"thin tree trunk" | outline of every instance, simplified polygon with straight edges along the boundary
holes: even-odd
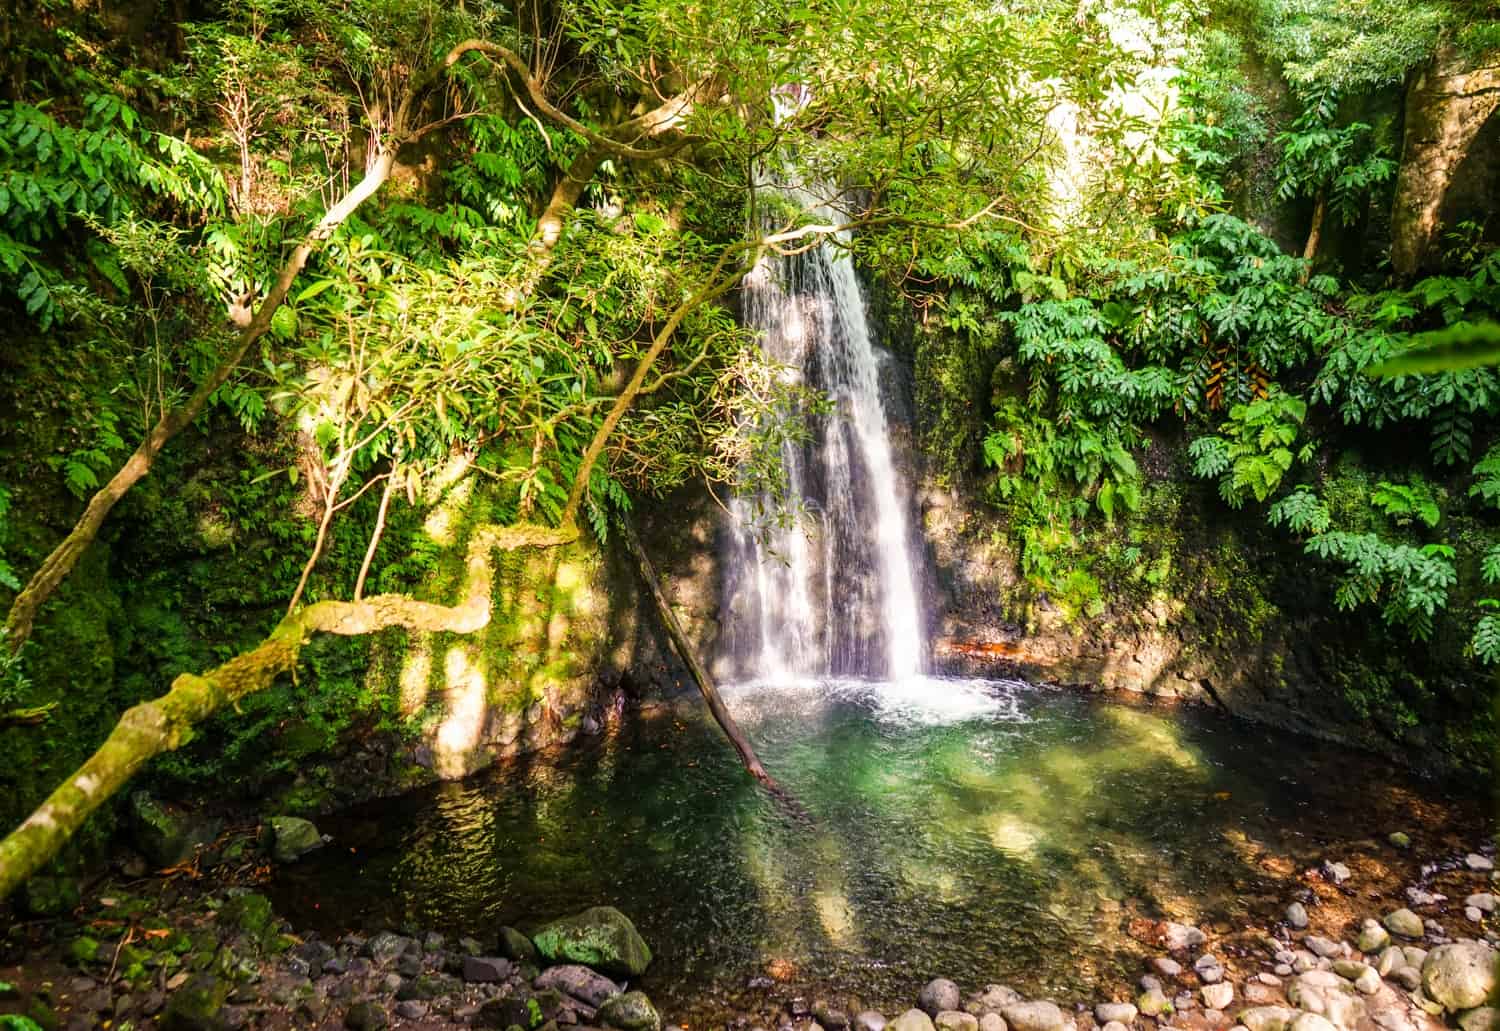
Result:
[[[1327,204],[1326,190],[1320,188],[1317,192],[1309,231],[1302,256],[1305,264],[1300,275],[1300,282],[1305,283],[1311,278],[1312,263],[1317,253],[1326,216]]]
[[[389,504],[396,485],[395,469],[386,480],[377,514],[375,525],[355,583],[353,596],[355,601],[363,600],[364,587],[385,526]]]
[[[463,596],[455,606],[445,606],[398,595],[379,595],[360,602],[322,601],[286,616],[260,645],[201,675],[188,673],[177,676],[167,694],[128,709],[100,748],[47,798],[39,808],[0,843],[0,900],[7,896],[56,853],[94,810],[123,786],[148,760],[185,742],[191,729],[224,707],[271,685],[277,677],[294,669],[302,646],[315,632],[356,637],[396,626],[418,631],[472,634],[490,621],[493,578],[491,551],[560,546],[578,539],[578,529],[569,522],[556,528],[528,524],[477,527],[468,546]]]
[[[97,535],[110,511],[136,483],[147,475],[164,446],[202,413],[212,395],[227,381],[252,346],[269,330],[275,310],[282,304],[315,247],[330,234],[385,183],[396,161],[393,148],[379,154],[362,180],[324,214],[317,225],[289,256],[272,288],[241,332],[229,353],[180,407],[164,414],[121,468],[93,497],[68,536],[49,555],[16,598],[7,617],[8,645],[15,651],[29,638],[39,609],[63,581]]]
[[[763,767],[749,742],[724,703],[712,677],[702,663],[678,620],[664,591],[654,565],[645,551],[629,519],[621,519],[622,533],[628,549],[634,558],[641,576],[650,590],[663,625],[680,657],[689,669],[714,718],[739,755],[748,772],[756,779],[778,794],[785,794]]]

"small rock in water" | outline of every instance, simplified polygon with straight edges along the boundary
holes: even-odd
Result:
[[[1295,901],[1287,906],[1285,913],[1287,923],[1294,928],[1301,929],[1308,927],[1309,919],[1306,907],[1300,902]]]
[[[886,1031],[934,1031],[934,1026],[930,1017],[921,1009],[914,1008],[908,1010],[886,1026]]]
[[[398,1003],[395,1009],[396,1014],[403,1019],[412,1020],[420,1020],[426,1017],[429,1007],[429,1003],[419,1000],[409,1000]]]
[[[1465,899],[1465,906],[1475,908],[1486,914],[1495,912],[1497,905],[1496,895],[1487,892],[1472,894]]]
[[[1227,1009],[1233,999],[1233,986],[1226,983],[1217,983],[1208,985],[1201,989],[1201,996],[1207,1008],[1221,1011]]]
[[[1367,966],[1354,981],[1355,988],[1363,994],[1368,995],[1374,995],[1380,991],[1382,984],[1380,976],[1374,968]]]
[[[1342,945],[1327,938],[1310,934],[1305,940],[1304,943],[1308,949],[1318,956],[1325,958],[1331,958],[1342,955],[1343,949]]]
[[[1369,954],[1375,953],[1385,948],[1389,943],[1390,939],[1388,931],[1377,921],[1371,918],[1366,918],[1362,924],[1361,931],[1356,944],[1360,951]]]
[[[1174,1007],[1172,1002],[1160,988],[1152,988],[1142,993],[1137,1000],[1137,1006],[1141,1014],[1150,1017],[1155,1017],[1173,1012]]]
[[[887,1021],[883,1014],[872,1010],[865,1010],[856,1015],[853,1022],[853,1031],[886,1031]]]
[[[1388,837],[1389,843],[1395,847],[1405,849],[1411,847],[1411,839],[1409,835],[1404,832],[1397,831],[1391,833]]]
[[[1465,859],[1465,864],[1470,870],[1478,872],[1487,872],[1495,869],[1495,864],[1490,858],[1476,853],[1469,853]]]
[[[1239,1015],[1240,1023],[1249,1031],[1287,1031],[1297,1014],[1296,1010],[1283,1006],[1261,1006],[1243,1011]]]
[[[1255,980],[1260,983],[1272,987],[1280,987],[1282,983],[1281,977],[1271,973],[1260,972],[1256,975]],[[1286,968],[1289,976],[1291,972],[1290,967]]]
[[[324,841],[316,826],[303,818],[289,817],[274,817],[270,820],[273,858],[279,863],[293,863],[304,855],[323,846]]]
[[[1386,915],[1383,922],[1385,927],[1392,933],[1407,938],[1419,939],[1423,936],[1424,930],[1422,919],[1409,909],[1401,908]]]
[[[1245,984],[1242,990],[1246,1001],[1253,1004],[1269,1003],[1275,1000],[1276,996],[1273,989],[1263,984],[1255,983]]]
[[[1024,1000],[1020,993],[1004,985],[990,984],[985,987],[983,991],[971,995],[965,1005],[967,1011],[979,1016],[989,1013],[999,1013],[1007,1006]]]
[[[1388,976],[1406,963],[1403,951],[1399,946],[1392,945],[1382,950],[1377,960],[1376,969],[1382,977]]]
[[[1294,969],[1290,964],[1284,963],[1280,963],[1273,968],[1274,974],[1280,977],[1286,977],[1290,976],[1294,973]]]
[[[1137,983],[1143,991],[1158,990],[1162,989],[1163,985],[1162,981],[1158,977],[1148,974],[1142,976]]]
[[[1468,905],[1465,909],[1465,915],[1468,920],[1475,923],[1481,923],[1484,918],[1484,913],[1477,907]]]
[[[918,1006],[930,1016],[946,1011],[957,1011],[961,1004],[961,996],[957,985],[951,981],[939,977],[928,982],[919,993]]]
[[[1063,1027],[1064,1019],[1060,1009],[1054,1003],[1043,1001],[1015,1003],[1006,1007],[1001,1013],[1010,1031],[1055,1031]]]
[[[1102,1024],[1117,1022],[1125,1024],[1132,1024],[1138,1014],[1137,1007],[1130,1003],[1109,1002],[1096,1005],[1094,1011],[1096,1019]]]
[[[1417,906],[1426,906],[1433,905],[1446,900],[1446,896],[1439,893],[1435,893],[1415,885],[1405,888],[1405,894],[1410,905]]]
[[[1179,923],[1168,921],[1163,926],[1163,945],[1170,952],[1184,951],[1201,945],[1206,941],[1206,937],[1202,931],[1195,927]]]
[[[1194,970],[1205,984],[1213,984],[1222,980],[1224,975],[1222,965],[1217,957],[1210,953],[1205,953],[1194,962]]]
[[[1008,1031],[1007,1026],[1002,1016],[996,1012],[988,1012],[979,1017],[979,1031]]]
[[[1165,977],[1175,977],[1182,973],[1182,967],[1178,962],[1168,957],[1156,957],[1151,960],[1151,965],[1156,972]]]
[[[1118,1021],[1110,1021],[1103,1025],[1102,1031],[1129,1031],[1127,1025]]]
[[[1351,871],[1347,865],[1341,862],[1331,862],[1325,861],[1323,869],[1326,874],[1332,879],[1335,884],[1341,884],[1351,878]]]
[[[1415,967],[1407,966],[1394,971],[1390,977],[1409,991],[1415,991],[1421,987],[1422,979],[1421,971]]]
[[[951,1010],[945,1010],[938,1013],[933,1021],[935,1028],[939,1031],[978,1031],[979,1025],[978,1019],[973,1015],[963,1011]]]

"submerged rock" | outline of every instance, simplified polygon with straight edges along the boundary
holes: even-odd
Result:
[[[1285,1006],[1259,1006],[1242,1011],[1239,1015],[1239,1022],[1250,1031],[1287,1031],[1298,1015],[1298,1011]]]
[[[1285,913],[1287,923],[1293,928],[1302,929],[1308,926],[1309,918],[1306,908],[1301,902],[1294,902],[1287,906]]]
[[[1386,915],[1383,921],[1385,927],[1393,934],[1408,938],[1418,939],[1424,935],[1424,926],[1420,917],[1409,909],[1401,908]]]
[[[608,974],[621,977],[639,977],[652,961],[651,951],[628,918],[615,907],[601,906],[555,921],[536,933],[532,939],[539,953],[549,962],[583,964]]]
[[[1173,1012],[1174,1006],[1172,1002],[1160,988],[1149,988],[1139,996],[1136,1003],[1142,1016],[1157,1017]]]
[[[1451,1012],[1482,1006],[1496,987],[1496,952],[1486,945],[1475,943],[1458,943],[1438,946],[1429,953],[1422,968],[1422,987],[1426,996]]]

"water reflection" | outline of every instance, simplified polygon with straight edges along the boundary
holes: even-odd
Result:
[[[907,999],[935,971],[973,985],[1002,979],[1029,991],[1071,993],[1136,970],[1140,948],[1122,933],[1133,914],[1206,920],[1239,918],[1258,897],[1270,905],[1286,891],[1257,861],[1268,849],[1313,854],[1321,844],[1365,837],[1411,796],[1380,763],[1317,746],[1272,748],[1262,731],[1200,715],[1133,710],[1014,683],[924,680],[892,685],[847,680],[735,689],[729,700],[766,763],[812,814],[813,825],[789,824],[748,781],[712,725],[682,714],[641,718],[595,745],[385,802],[326,822],[339,845],[280,875],[278,907],[298,924],[337,928],[411,925],[489,934],[502,922],[526,927],[590,904],[611,903],[633,916],[659,958],[643,984],[677,1015],[707,1018],[760,972],[791,971],[803,983],[840,987],[880,1006]]]

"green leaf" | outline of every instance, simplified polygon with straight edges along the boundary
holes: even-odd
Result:
[[[1440,330],[1413,335],[1409,349],[1366,370],[1366,375],[1385,378],[1403,375],[1419,375],[1500,365],[1500,323],[1456,325]]]
[[[282,305],[273,313],[270,327],[273,334],[279,338],[285,340],[292,338],[295,334],[297,329],[297,319],[295,311],[286,305]]]

